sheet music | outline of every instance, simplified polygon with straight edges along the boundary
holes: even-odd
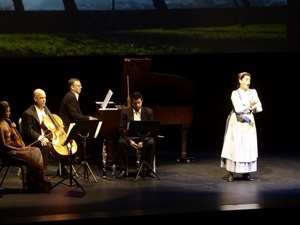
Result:
[[[68,137],[71,131],[75,124],[76,123],[70,123],[67,133],[67,137]]]
[[[75,123],[70,123],[67,133],[66,137],[69,137],[69,135],[73,127],[74,127]],[[64,140],[63,146],[67,144],[69,144],[65,142],[68,140]],[[69,139],[69,141],[70,141],[70,140]]]
[[[97,137],[100,131],[102,125],[102,121],[99,121],[95,132],[94,137],[95,139]],[[69,126],[67,134],[67,136],[68,138],[71,131],[76,124],[77,123],[71,123]]]
[[[112,95],[113,95],[113,92],[109,89],[108,93],[107,93],[105,98],[103,102],[102,103],[101,108],[98,110],[102,110],[106,109],[107,106],[110,100]]]
[[[99,121],[96,131],[94,137],[95,138],[98,136],[100,129],[102,125],[102,121]]]

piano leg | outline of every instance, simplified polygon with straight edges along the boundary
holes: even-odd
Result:
[[[188,163],[194,160],[194,158],[192,157],[187,157],[187,134],[189,126],[188,124],[183,124],[181,127],[181,137],[182,141],[181,152],[181,157],[179,157],[177,158],[177,162],[188,162]]]

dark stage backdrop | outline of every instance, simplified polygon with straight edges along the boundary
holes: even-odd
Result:
[[[236,74],[242,71],[248,71],[253,75],[251,88],[256,88],[261,99],[264,111],[256,116],[259,140],[259,145],[263,151],[270,151],[299,149],[298,134],[299,125],[298,112],[298,81],[299,53],[290,52],[278,53],[270,53],[209,54],[161,56],[144,56],[152,59],[151,71],[161,73],[171,74],[185,77],[193,83],[195,88],[195,95],[186,101],[192,101],[194,106],[194,119],[188,135],[188,148],[200,151],[221,151],[226,118],[231,109],[230,95],[232,90],[236,88]],[[2,69],[2,77],[0,93],[0,99],[10,101],[12,109],[12,120],[17,121],[23,111],[33,102],[32,93],[35,88],[43,88],[47,94],[47,105],[53,114],[57,114],[60,102],[67,89],[67,80],[71,77],[80,77],[83,87],[80,100],[84,114],[92,114],[96,112],[96,106],[95,101],[102,101],[109,88],[113,91],[112,101],[120,101],[121,82],[123,71],[124,57],[118,56],[98,56],[96,57],[64,57],[8,58],[0,60],[0,65]],[[175,151],[180,151],[180,144],[176,140],[180,141],[179,127],[168,126],[161,128],[169,147],[174,147]],[[149,102],[165,102],[174,101],[174,99],[164,99],[164,96],[155,96],[156,90],[153,86],[153,97],[144,100],[145,106]],[[168,92],[167,85],[164,90]]]

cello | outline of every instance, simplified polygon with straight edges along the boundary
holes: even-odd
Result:
[[[52,114],[46,106],[44,106],[45,112],[46,110],[46,115],[43,119],[43,123],[50,132],[52,137],[51,140],[52,145],[51,152],[55,157],[60,158],[65,158],[76,153],[77,151],[77,143],[72,138],[69,143],[65,144],[65,143],[67,139],[67,135],[63,128],[63,123],[62,119],[58,116],[54,114]]]

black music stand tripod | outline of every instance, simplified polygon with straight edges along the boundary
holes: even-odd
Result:
[[[160,180],[159,176],[157,174],[150,165],[146,162],[145,157],[145,152],[142,148],[143,160],[141,164],[140,164],[136,175],[134,181],[138,181],[137,180],[139,176],[141,171],[142,171],[143,175],[144,178],[145,169],[148,168],[148,170],[150,170],[157,178],[158,179]],[[147,138],[151,138],[149,137],[150,133],[147,135],[140,135],[140,137],[143,143],[143,147],[145,142],[145,141]],[[140,154],[140,152],[136,153],[139,154]],[[136,150],[139,151],[141,150]]]
[[[131,121],[129,124],[129,128],[128,133],[130,137],[135,138],[140,138],[143,143],[143,148],[144,148],[146,139],[149,138],[154,138],[158,136],[159,122],[160,121]],[[156,178],[160,180],[159,176],[157,174],[145,159],[145,149],[141,149],[142,150],[137,150],[137,154],[138,160],[137,158],[138,163],[138,167],[139,167],[136,175],[134,181],[137,181],[138,177],[139,176],[141,171],[143,172],[143,178],[146,167],[147,168],[156,176]],[[142,151],[142,155],[143,155],[141,164],[139,164],[140,156],[140,151]]]
[[[68,150],[68,154],[69,168],[69,172],[67,176],[53,186],[52,186],[51,190],[60,184],[68,185],[62,182],[67,181],[65,180],[69,179],[69,187],[72,187],[76,185],[81,188],[84,193],[86,193],[86,192],[83,188],[79,183],[75,177],[72,172],[74,167],[73,166],[71,158],[72,154],[72,150],[74,139],[71,139],[71,132],[68,136],[66,141],[64,145],[66,145]],[[74,180],[75,184],[73,184],[73,182]]]
[[[102,122],[100,122],[96,120],[92,121],[80,121],[75,125],[73,129],[75,129],[74,133],[77,133],[78,136],[82,138],[83,148],[83,155],[84,159],[81,163],[81,164],[76,171],[75,174],[81,176],[85,179],[89,179],[90,174],[91,175],[97,184],[97,180],[92,171],[86,159],[86,151],[87,139],[90,138],[96,138],[99,132]],[[82,168],[83,168],[83,175],[81,175],[77,172]]]

